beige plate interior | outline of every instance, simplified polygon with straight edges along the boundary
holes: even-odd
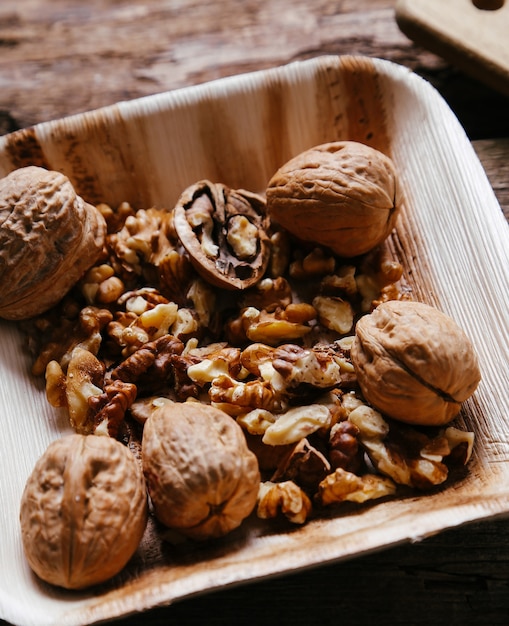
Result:
[[[75,626],[124,615],[229,584],[248,581],[350,557],[403,542],[415,541],[444,529],[509,513],[509,390],[509,229],[485,174],[462,128],[445,103],[429,84],[401,67],[382,60],[346,57],[324,57],[236,77],[116,105],[90,113],[48,123],[0,138],[0,175],[26,164],[37,164],[65,172],[88,202],[105,201],[114,205],[126,199],[138,207],[171,206],[184,188],[202,178],[262,192],[272,172],[292,155],[315,144],[338,139],[359,139],[393,155],[405,188],[406,207],[389,245],[404,263],[418,299],[434,304],[453,316],[472,338],[480,357],[483,380],[474,397],[465,405],[458,425],[476,431],[476,447],[467,474],[448,487],[431,494],[355,508],[292,530],[251,521],[224,540],[209,546],[164,544],[150,524],[139,551],[125,571],[109,584],[87,593],[63,593],[38,582],[27,569],[19,543],[18,510],[23,483],[46,446],[66,430],[65,419],[46,404],[43,392],[29,376],[17,329],[8,323],[0,324],[0,408],[2,428],[0,535],[0,617],[16,624]]]

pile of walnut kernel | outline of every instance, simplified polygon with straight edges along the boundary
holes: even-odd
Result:
[[[108,227],[102,256],[51,311],[23,323],[34,360],[32,374],[46,378],[46,394],[51,406],[67,408],[72,428],[78,433],[106,435],[124,441],[140,441],[144,423],[161,397],[179,402],[199,401],[223,410],[242,427],[250,449],[256,454],[262,478],[256,510],[259,518],[284,517],[300,525],[332,504],[360,502],[394,495],[401,488],[427,489],[446,481],[451,466],[466,464],[472,451],[473,435],[452,426],[432,428],[416,427],[392,420],[369,406],[360,393],[350,355],[357,320],[385,301],[411,300],[411,290],[402,283],[403,266],[389,256],[383,242],[366,253],[346,258],[331,252],[329,247],[299,238],[268,218],[263,197],[203,180],[185,192],[175,208],[136,209],[124,202],[117,207],[98,205]]]

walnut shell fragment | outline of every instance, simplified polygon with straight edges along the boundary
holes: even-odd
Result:
[[[148,516],[147,494],[141,467],[131,451],[117,440],[104,436],[72,434],[52,442],[37,462],[25,486],[20,505],[20,520],[23,546],[29,565],[40,578],[51,584],[69,589],[80,589],[104,582],[119,572],[134,554],[144,533]]]
[[[224,185],[203,180],[189,187],[183,192],[176,205],[174,212],[174,225],[180,241],[188,253],[192,263],[198,273],[211,284],[218,287],[231,290],[245,289],[255,284],[263,275],[267,267],[270,255],[269,240],[267,233],[268,223],[265,200],[259,195],[243,190],[233,190]]]
[[[479,364],[472,343],[455,321],[436,308],[423,303],[410,301],[389,301],[378,306],[372,313],[361,318],[357,323],[355,338],[351,348],[351,357],[361,390],[366,400],[383,414],[406,423],[421,425],[440,425],[448,423],[459,413],[462,403],[473,394],[481,379]]]
[[[226,413],[209,405],[193,402],[175,403],[169,400],[155,406],[154,411],[145,423],[142,444],[143,467],[155,514],[160,522],[188,537],[199,540],[220,537],[235,529],[252,511],[256,505],[260,480],[258,463],[255,455],[249,450],[241,427]]]
[[[268,213],[270,218],[299,239],[326,246],[336,254],[343,257],[353,257],[367,252],[385,240],[394,228],[401,204],[400,189],[394,164],[388,156],[362,143],[351,141],[342,141],[323,144],[302,152],[283,165],[270,179],[266,192]]]
[[[69,179],[61,173],[34,166],[29,166],[15,170],[0,180],[0,281],[2,288],[0,295],[0,317],[15,320],[26,319],[42,313],[58,302],[82,275],[100,256],[106,236],[106,223],[100,212],[77,195]]]

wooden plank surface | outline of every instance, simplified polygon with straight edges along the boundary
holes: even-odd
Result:
[[[417,46],[400,31],[395,20],[396,0],[277,0],[217,0],[210,4],[197,0],[148,0],[138,3],[121,0],[2,0],[0,6],[0,133],[112,103],[246,71],[265,68],[323,54],[361,54],[381,57],[405,65],[430,81],[444,95],[473,139],[509,135],[509,118],[506,114],[507,100],[498,93],[473,80],[435,55]]]
[[[432,82],[453,108],[471,138],[505,214],[509,220],[509,123],[507,98],[411,41],[399,30],[395,18],[395,0],[237,0],[217,0],[212,4],[191,0],[147,0],[138,4],[124,0],[2,0],[0,7],[0,134],[116,102],[225,76],[325,54],[355,53],[382,57],[406,66]],[[509,612],[509,520],[496,520],[449,531],[413,545],[402,546],[347,562],[229,589],[150,611],[142,620],[145,625],[180,624],[237,624],[244,618],[256,624],[326,625],[339,623],[354,626],[375,623],[383,625],[506,625]],[[134,626],[141,623],[139,615],[117,621],[118,626]]]
[[[397,5],[397,21],[403,32],[416,42],[439,54],[469,74],[509,96],[509,48],[507,44],[509,29],[509,5],[502,1],[490,0],[447,0],[400,0]]]
[[[493,138],[493,139],[473,141],[473,145],[482,164],[485,170],[506,218],[509,220],[509,138]]]

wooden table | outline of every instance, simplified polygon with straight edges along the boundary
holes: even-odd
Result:
[[[407,66],[430,81],[437,88],[460,119],[485,168],[505,215],[509,220],[509,100],[458,71],[439,58],[413,44],[399,30],[395,20],[395,0],[215,0],[212,4],[193,0],[146,0],[135,3],[124,0],[1,0],[0,11],[0,134],[41,122],[109,104],[225,76],[325,54],[359,54],[381,57]],[[321,624],[414,626],[419,624],[492,625],[509,623],[509,520],[501,519],[454,529],[412,545],[404,545],[358,559],[216,592],[153,610],[143,616],[143,625],[182,624],[237,624],[244,619],[252,623],[303,625]],[[140,615],[118,620],[119,626],[133,626],[141,622]]]

